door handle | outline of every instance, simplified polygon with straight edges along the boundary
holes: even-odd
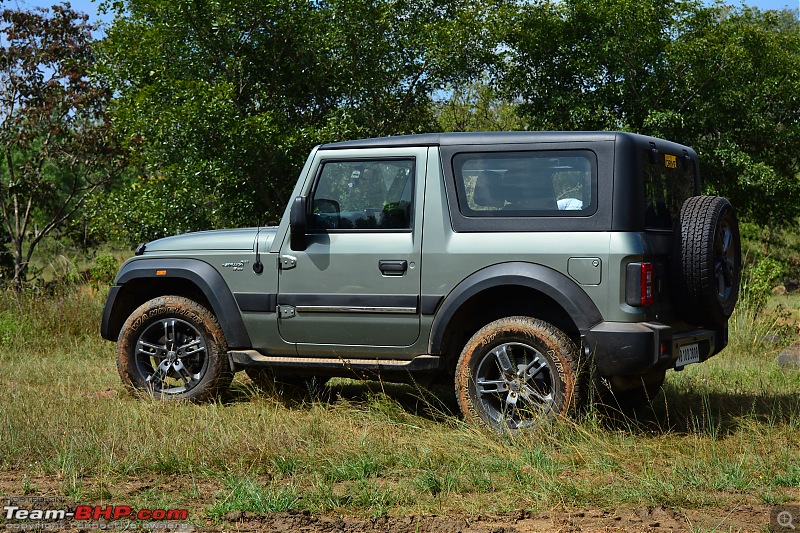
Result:
[[[403,260],[379,260],[379,268],[383,275],[392,276],[402,276],[406,271],[408,267],[407,261]]]

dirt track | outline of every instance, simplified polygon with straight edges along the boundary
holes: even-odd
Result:
[[[326,532],[335,533],[376,532],[411,533],[454,533],[465,532],[490,533],[577,532],[670,532],[706,530],[727,531],[764,531],[769,525],[769,506],[745,506],[734,510],[677,510],[666,507],[640,507],[611,511],[589,510],[575,510],[533,514],[520,510],[508,515],[467,517],[443,516],[382,517],[370,519],[343,517],[316,516],[304,513],[282,513],[265,516],[237,512],[227,515],[228,526],[223,528],[203,528],[198,531],[216,532],[220,531],[250,533]]]
[[[632,506],[607,510],[574,508],[543,512],[531,512],[520,509],[508,514],[470,516],[453,514],[445,515],[384,516],[375,518],[328,515],[316,515],[306,512],[290,512],[261,515],[239,511],[230,512],[225,516],[223,525],[213,525],[208,521],[203,525],[174,524],[172,529],[152,529],[156,531],[211,533],[229,532],[254,533],[287,533],[291,532],[326,533],[386,532],[397,533],[454,533],[465,532],[488,533],[577,532],[682,532],[709,531],[759,532],[768,531],[771,506],[743,504],[730,509],[708,507],[701,509],[684,509],[661,506]],[[18,493],[22,475],[18,472],[0,472],[0,496]],[[58,480],[51,476],[36,476],[31,481],[39,490],[37,496],[54,497],[57,492]],[[140,478],[117,488],[133,494],[143,487],[157,486],[159,482],[154,478]],[[202,502],[206,499],[202,497],[189,506],[189,522],[203,524]],[[67,522],[64,531],[96,533],[97,529],[89,529],[79,522]],[[217,488],[203,485],[202,491],[211,495]],[[10,523],[0,519],[0,531],[7,530]],[[105,530],[116,531],[112,522],[105,522]],[[108,501],[90,503],[94,505],[109,505]],[[181,484],[172,480],[176,487]]]

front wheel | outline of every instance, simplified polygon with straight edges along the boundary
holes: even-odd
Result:
[[[578,349],[569,337],[550,324],[530,317],[517,316],[497,320],[485,326],[471,338],[461,353],[456,369],[455,388],[461,410],[468,421],[480,423],[496,431],[534,429],[549,421],[567,414],[578,404]]]
[[[233,378],[226,361],[227,347],[223,332],[215,316],[203,306],[187,298],[176,296],[163,296],[148,301],[135,310],[123,325],[117,344],[117,365],[123,383],[131,394],[138,396],[143,394],[165,400],[177,400],[204,401],[212,398],[227,388]]]

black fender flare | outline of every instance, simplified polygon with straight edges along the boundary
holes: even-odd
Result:
[[[432,324],[428,349],[431,354],[440,353],[445,332],[450,321],[461,306],[478,293],[495,287],[514,285],[530,288],[538,291],[554,300],[571,316],[579,330],[583,333],[603,320],[601,313],[591,299],[576,282],[565,275],[551,268],[538,264],[522,262],[509,262],[492,265],[474,273],[463,280],[447,295],[439,307]]]
[[[131,261],[122,267],[115,279],[115,285],[111,287],[104,310],[101,328],[102,338],[115,341],[127,316],[121,317],[117,298],[124,289],[125,284],[135,279],[149,278],[154,279],[185,279],[198,287],[208,301],[224,332],[229,348],[234,349],[251,348],[251,342],[236,301],[230,289],[221,274],[208,263],[195,259],[165,259],[152,258]]]

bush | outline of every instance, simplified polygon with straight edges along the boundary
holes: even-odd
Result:
[[[103,283],[110,284],[113,280],[119,267],[119,261],[110,253],[104,252],[98,254],[94,260],[94,265],[91,267],[90,272],[91,279],[99,283]]]
[[[785,264],[777,260],[770,257],[763,257],[755,264],[748,268],[742,280],[742,288],[740,292],[741,305],[747,306],[753,309],[756,313],[760,312],[764,308],[773,288],[778,281],[783,279],[787,271]]]

